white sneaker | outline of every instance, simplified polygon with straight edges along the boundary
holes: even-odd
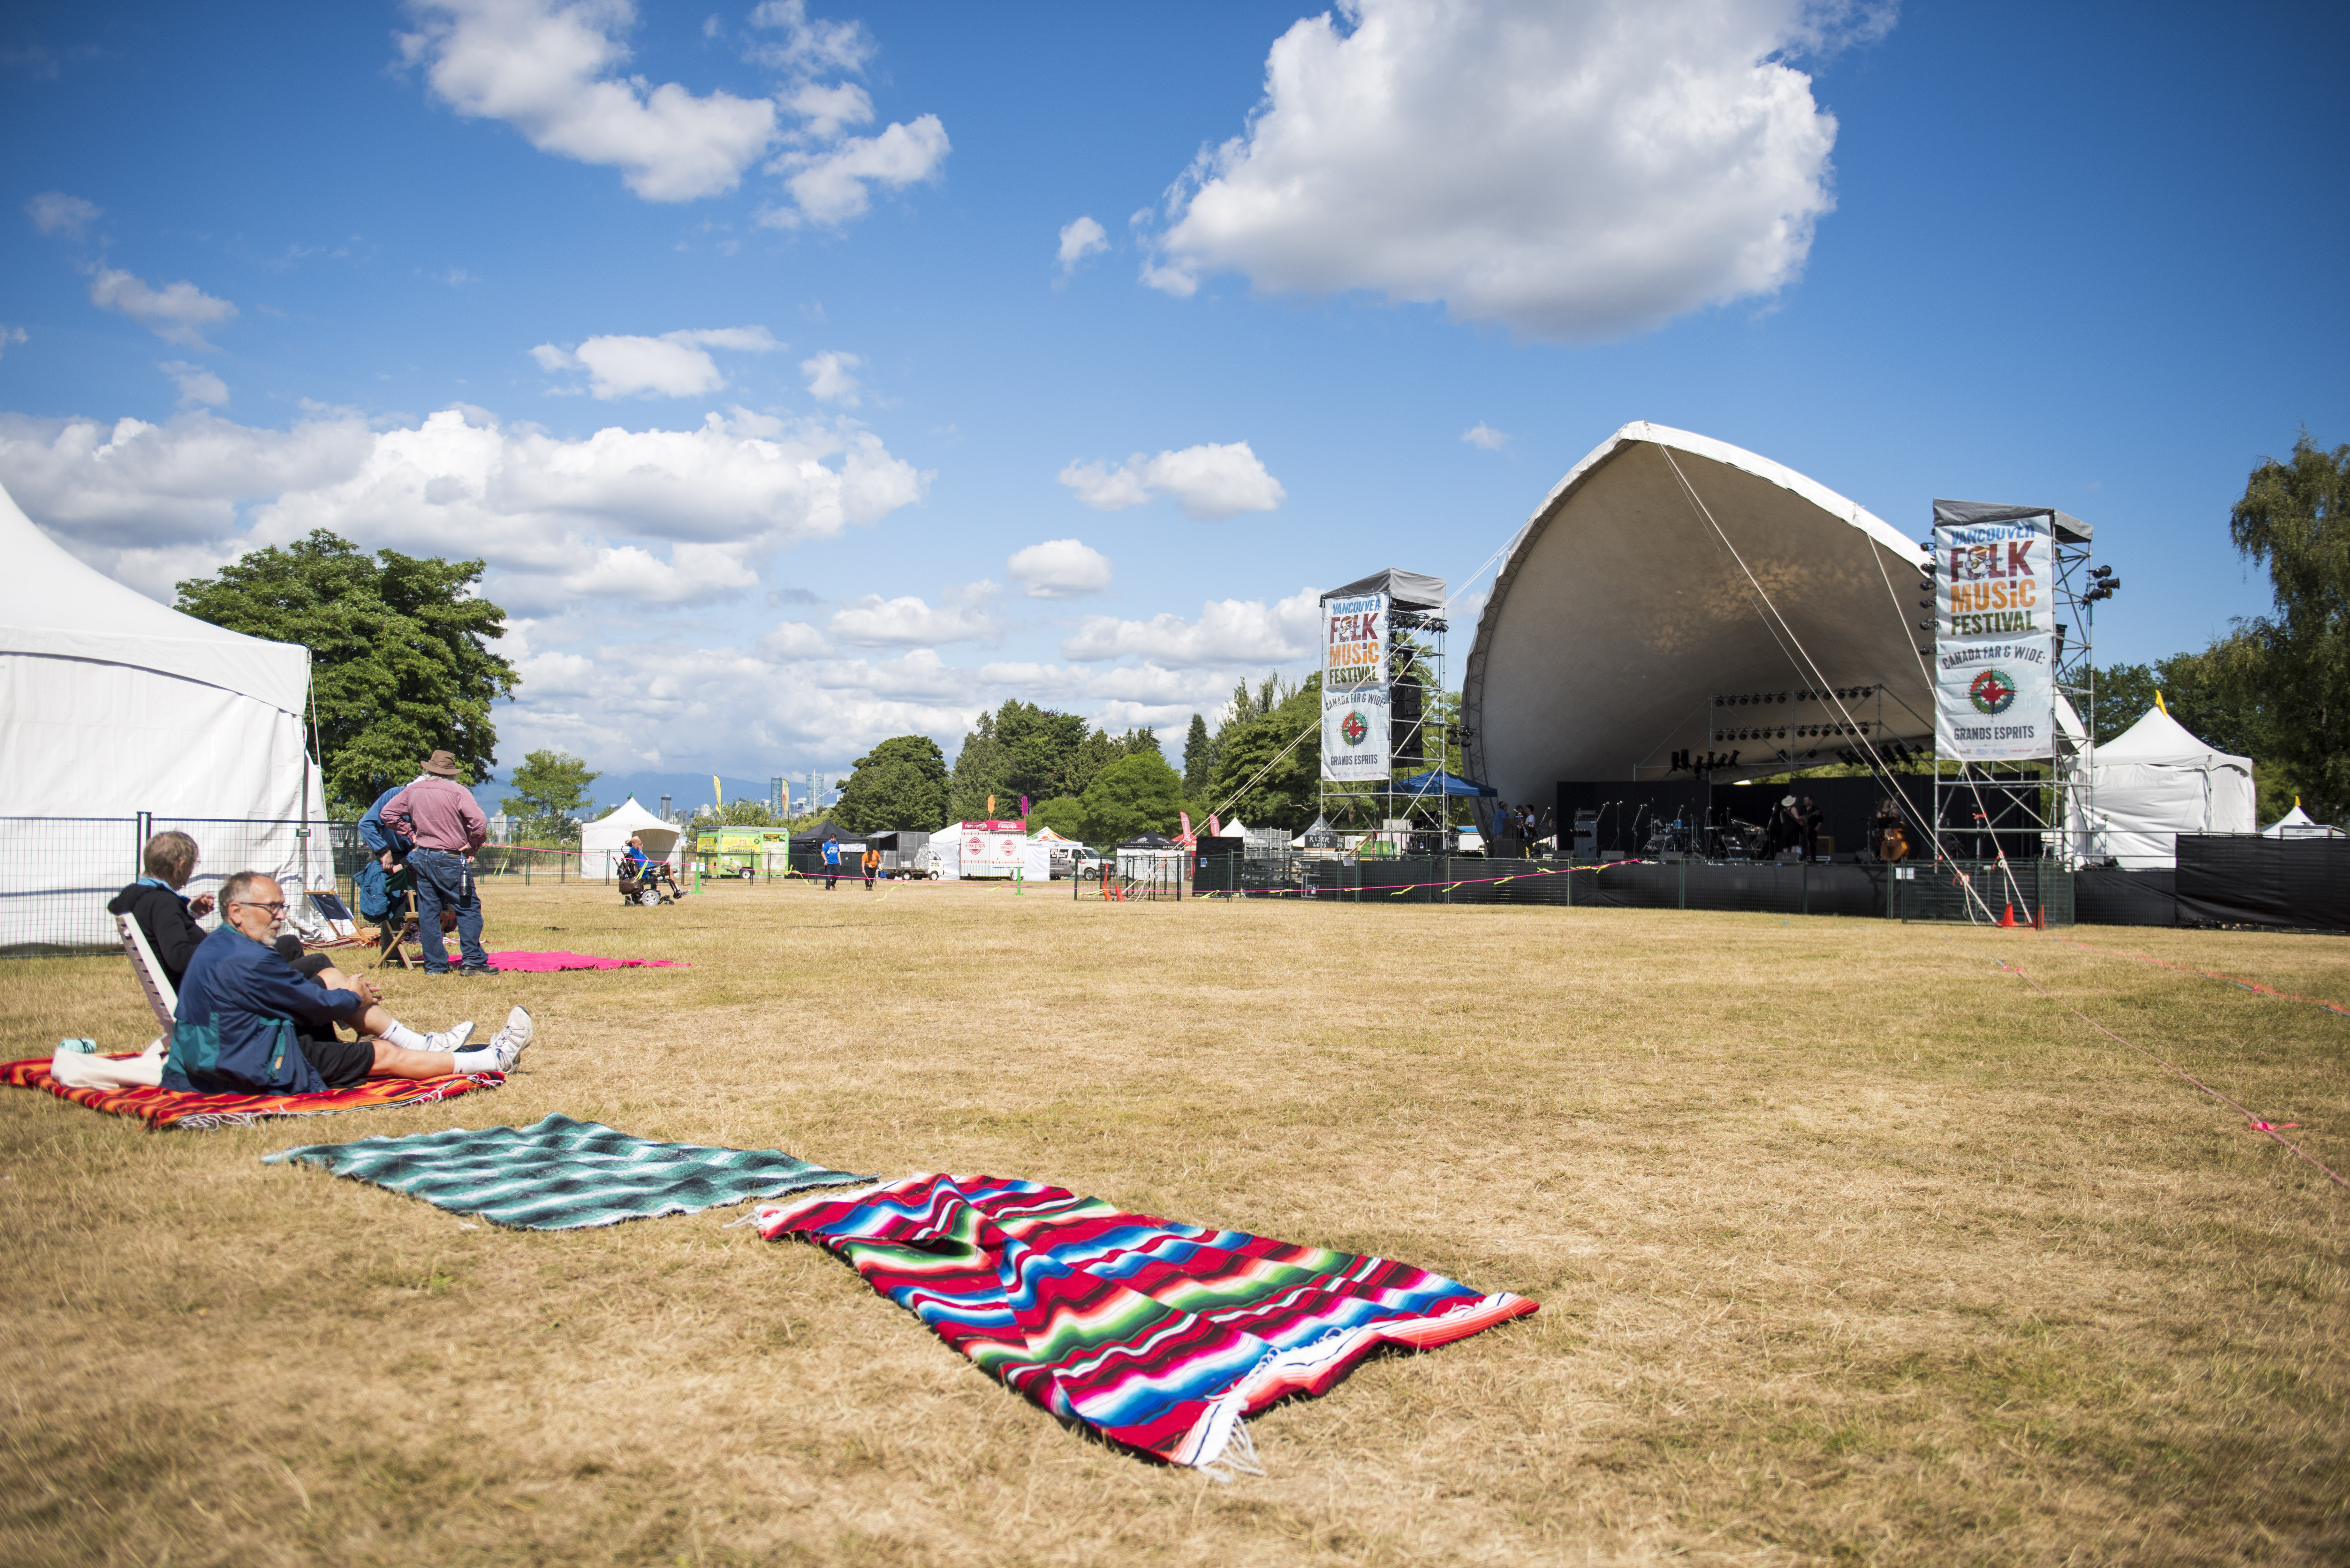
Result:
[[[471,1039],[474,1026],[474,1022],[467,1019],[444,1031],[426,1036],[423,1049],[430,1051],[453,1053],[464,1050]]]
[[[535,1029],[532,1018],[524,1008],[517,1006],[511,1010],[506,1023],[493,1035],[488,1047],[494,1054],[497,1070],[503,1073],[511,1073],[526,1047],[534,1039]]]

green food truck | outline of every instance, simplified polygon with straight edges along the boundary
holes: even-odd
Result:
[[[783,829],[742,827],[703,830],[695,836],[695,856],[700,869],[704,877],[735,877],[748,881],[767,868],[771,855],[780,869],[786,857],[789,835]]]

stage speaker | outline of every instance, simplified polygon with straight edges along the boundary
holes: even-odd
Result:
[[[1390,759],[1398,764],[1423,762],[1423,688],[1416,679],[1407,676],[1390,684]]]

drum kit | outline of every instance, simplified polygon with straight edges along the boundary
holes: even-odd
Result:
[[[1712,808],[1705,814],[1711,821],[1700,829],[1681,819],[1658,823],[1647,840],[1643,854],[1653,858],[1667,854],[1687,855],[1695,854],[1714,861],[1761,860],[1770,857],[1766,828],[1734,815],[1726,808]]]

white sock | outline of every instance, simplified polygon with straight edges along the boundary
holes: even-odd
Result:
[[[495,1050],[485,1045],[453,1053],[454,1071],[458,1073],[489,1072],[498,1070]]]
[[[380,1036],[390,1044],[404,1049],[421,1051],[430,1049],[423,1035],[398,1021],[392,1021]]]

